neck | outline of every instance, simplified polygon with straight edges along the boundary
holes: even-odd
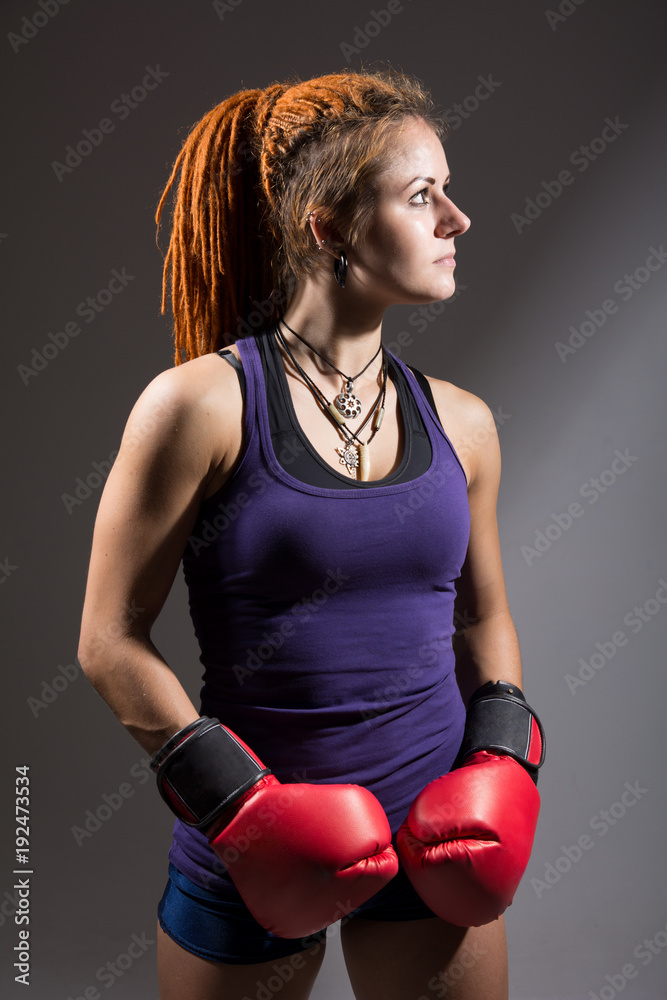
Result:
[[[350,288],[340,289],[329,275],[319,274],[299,282],[284,314],[286,323],[305,341],[331,363],[348,375],[354,375],[366,365],[377,351],[381,342],[383,311],[365,297],[355,296]],[[296,357],[309,357],[323,373],[332,371],[283,325],[283,333]],[[367,373],[375,377],[381,362],[379,357]]]

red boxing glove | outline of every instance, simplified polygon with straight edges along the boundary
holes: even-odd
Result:
[[[544,761],[544,733],[539,719],[527,705],[520,689],[505,682],[487,683],[471,697],[462,746],[452,771],[431,782],[416,798],[397,836],[398,854],[410,880],[420,897],[439,917],[458,926],[481,926],[499,917],[511,903],[530,857],[541,801],[536,787],[537,771]]]
[[[391,844],[391,832],[382,806],[371,792],[357,785],[311,784],[281,784],[245,744],[216,720],[202,718],[173,736],[152,761],[162,796],[180,820],[205,832],[214,851],[221,858],[252,915],[266,929],[281,937],[296,938],[316,933],[359,906],[387,884],[398,870],[398,860]]]

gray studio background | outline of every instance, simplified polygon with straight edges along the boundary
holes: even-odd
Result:
[[[665,467],[665,129],[664,10],[659,0],[453,3],[416,0],[323,3],[232,0],[228,2],[5,0],[0,12],[4,107],[0,238],[4,331],[2,467],[5,477],[0,599],[5,625],[0,823],[0,943],[2,996],[54,1000],[96,996],[133,1000],[156,997],[154,911],[164,883],[171,819],[141,761],[146,758],[82,677],[75,657],[94,518],[104,482],[133,402],[154,375],[173,364],[170,319],[160,316],[161,257],[155,246],[153,214],[173,160],[190,126],[217,102],[238,89],[385,61],[422,77],[453,124],[446,148],[453,176],[451,195],[472,219],[471,231],[457,241],[457,297],[423,314],[405,307],[387,315],[385,342],[405,360],[482,396],[496,413],[504,461],[498,516],[509,597],[521,643],[527,697],[541,715],[548,735],[548,760],[539,780],[543,804],[532,859],[507,916],[513,999],[652,1000],[667,997],[667,952],[663,789],[667,551],[664,525]],[[15,983],[14,768],[28,764],[31,783],[30,987]],[[180,573],[152,637],[195,699],[199,688],[198,653]],[[350,1000],[335,927],[314,1000]],[[67,172],[54,166],[106,117],[114,126]],[[152,71],[150,86],[131,107],[122,100]],[[98,830],[82,837],[86,819],[101,810]],[[91,295],[100,311],[77,315],[77,306]]]

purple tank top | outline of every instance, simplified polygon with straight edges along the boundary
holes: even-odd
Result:
[[[203,502],[182,558],[190,609],[204,670],[200,713],[220,719],[252,748],[281,782],[355,783],[369,788],[384,806],[393,834],[404,820],[413,799],[428,782],[450,770],[461,743],[466,715],[455,677],[452,644],[455,583],[466,555],[470,522],[466,478],[458,457],[410,370],[395,357],[414,396],[431,441],[432,461],[426,472],[410,482],[355,490],[315,487],[299,482],[279,463],[272,449],[262,363],[254,337],[236,342],[245,371],[244,453],[232,478],[215,494]],[[203,834],[176,820],[169,858],[195,884],[223,891],[232,884]]]

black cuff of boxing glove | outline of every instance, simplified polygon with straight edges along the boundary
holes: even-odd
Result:
[[[193,731],[202,727],[202,723],[215,720],[210,720],[206,717],[200,717],[177,732],[158,750],[150,762],[151,769],[157,774],[159,767],[162,763],[177,746]]]
[[[485,750],[511,756],[523,766],[537,785],[537,773],[545,758],[545,740],[543,727],[538,717],[526,702],[523,693],[517,686],[504,681],[489,681],[478,689],[471,698],[468,706],[463,740],[454,767],[460,767],[466,758],[479,751]]]
[[[163,799],[178,818],[188,825],[206,832],[218,817],[264,776],[272,773],[228,730],[215,719],[203,717],[172,736],[151,761],[151,767],[156,771],[158,789]]]

